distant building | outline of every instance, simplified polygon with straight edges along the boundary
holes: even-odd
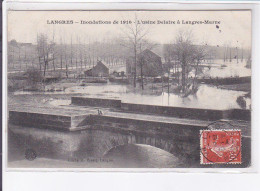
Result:
[[[143,76],[155,77],[161,75],[162,73],[162,64],[161,57],[156,54],[150,50],[147,49],[137,55],[137,66],[136,70],[137,76],[141,76],[141,71],[142,69]],[[130,57],[132,58],[127,59],[126,64],[127,68],[126,69],[127,75],[133,76],[135,72],[135,67],[134,58]]]
[[[36,45],[34,45],[31,43],[20,43],[15,40],[12,40],[8,42],[8,67],[9,71],[14,70],[25,70],[28,68],[34,66],[32,65],[36,63],[38,64],[37,50]]]
[[[98,61],[96,66],[95,66],[91,69],[88,70],[84,72],[86,76],[101,77],[108,77],[109,75],[109,69],[100,61]]]

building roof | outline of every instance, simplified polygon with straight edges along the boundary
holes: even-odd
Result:
[[[93,68],[86,70],[86,72],[89,71],[87,72],[94,71],[102,69],[108,70],[108,67],[100,61],[97,62],[97,63]]]
[[[152,51],[148,49],[146,49],[140,53],[139,54],[138,56],[141,56],[142,55],[146,57],[146,56],[149,57],[157,58],[161,58],[161,57]]]
[[[100,66],[108,68],[107,67],[107,66],[100,61],[98,61],[96,66],[94,68],[99,65]]]

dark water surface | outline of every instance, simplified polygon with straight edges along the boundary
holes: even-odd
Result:
[[[20,168],[24,167],[29,168],[78,168],[76,167],[85,168],[167,168],[180,167],[182,164],[179,158],[161,149],[149,145],[137,144],[128,144],[116,146],[102,154],[95,155],[95,153],[89,154],[88,149],[90,149],[94,146],[93,150],[97,153],[100,148],[98,146],[102,144],[105,134],[101,137],[99,131],[94,134],[87,134],[80,132],[63,132],[45,129],[40,129],[28,127],[11,126],[11,130],[9,130],[8,145],[8,166],[13,167]],[[37,157],[33,160],[26,159],[26,150],[29,148],[35,151]],[[85,146],[81,144],[85,142]]]

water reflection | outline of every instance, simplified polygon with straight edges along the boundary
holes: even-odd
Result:
[[[136,93],[130,92],[129,87],[130,86],[120,85],[104,84],[106,85],[92,85],[83,87],[77,86],[66,89],[65,93],[69,94],[74,93],[79,93],[85,96],[92,97],[105,98],[120,99],[124,102],[129,103],[143,104],[154,105],[171,106],[182,107],[196,108],[215,109],[220,109],[241,108],[236,101],[239,96],[244,96],[247,92],[228,90],[220,89],[214,86],[204,85],[200,85],[198,92],[194,95],[190,95],[187,97],[183,98],[179,96],[172,93],[168,94],[169,93],[164,92],[158,95],[145,95],[140,93]],[[250,99],[247,99],[247,102],[250,102]]]
[[[117,165],[117,167],[130,168],[169,168],[178,167],[182,164],[181,163],[180,159],[179,159],[173,155],[161,149],[153,147],[149,145],[135,144],[137,145],[131,144],[126,144],[128,145],[124,145],[116,147],[109,151],[105,156],[105,157],[110,158],[112,158]]]
[[[98,168],[102,167],[117,168],[119,167],[124,168],[136,167],[134,168],[155,168],[153,167],[162,168],[180,167],[182,165],[185,158],[178,156],[178,157],[161,149],[149,145],[139,144],[127,144],[116,146],[104,153],[107,149],[102,146],[103,140],[108,140],[110,136],[114,136],[115,133],[100,131],[91,131],[87,130],[71,132],[66,132],[47,129],[41,129],[33,127],[26,127],[9,125],[8,140],[8,165],[14,167],[43,167],[47,168],[53,167],[57,168],[80,167],[92,168],[94,167]],[[34,161],[29,161],[24,158],[24,153],[29,148],[36,152],[37,157]]]
[[[77,86],[71,87],[66,89],[65,92],[46,92],[40,94],[66,94],[69,96],[72,94],[79,94],[82,96],[94,97],[99,98],[103,98],[120,99],[124,102],[128,103],[145,104],[154,105],[171,106],[182,107],[195,108],[216,109],[220,109],[241,108],[236,101],[239,96],[245,96],[246,92],[230,90],[221,89],[214,86],[205,85],[200,85],[198,90],[195,95],[191,95],[183,98],[179,96],[172,93],[169,94],[165,92],[159,94],[153,95],[149,95],[131,91],[132,87],[124,85],[103,84],[101,85]],[[70,104],[70,98],[67,100],[50,100],[51,105],[66,105]],[[24,94],[35,94],[30,92],[21,92],[23,91],[14,93],[17,95]],[[251,98],[246,99],[247,104],[247,108],[249,108]]]

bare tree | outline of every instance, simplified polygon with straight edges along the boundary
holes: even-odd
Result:
[[[180,63],[181,67],[181,92],[183,96],[187,95],[192,92],[186,91],[192,86],[192,91],[194,90],[194,83],[197,77],[197,76],[199,65],[199,64],[203,58],[204,59],[207,54],[206,52],[207,46],[205,45],[196,45],[194,44],[193,35],[191,31],[185,30],[180,30],[175,39],[173,51],[173,55],[176,56],[177,59]],[[195,70],[195,74],[191,84],[188,82],[189,78],[189,74],[192,70],[193,69]]]
[[[85,70],[87,67],[87,48],[86,43],[84,38],[83,50],[84,64]]]
[[[17,46],[17,42],[15,40],[11,40],[8,44],[8,50],[9,48],[8,55],[8,61],[10,64],[11,65],[12,63],[12,67],[15,68],[15,60],[16,62],[15,55],[15,49]]]
[[[42,70],[42,60],[41,62],[42,54],[42,42],[41,42],[39,34],[37,32],[37,49],[38,59],[40,71]]]
[[[193,90],[195,90],[195,83],[197,79],[199,68],[200,70],[200,64],[203,59],[209,55],[212,55],[213,54],[211,50],[210,51],[207,45],[207,43],[203,43],[203,45],[201,45],[195,46],[193,51],[194,57],[194,70],[195,68],[194,76],[192,84],[193,84],[192,89]]]
[[[75,59],[76,67],[75,65],[76,71],[77,74],[78,65],[77,67],[78,61],[78,35],[77,38],[75,39],[77,39],[76,43],[75,54]]]
[[[225,43],[224,46],[224,59],[223,57],[224,62],[228,61],[228,50],[229,46],[228,43]]]
[[[53,39],[52,37],[53,48],[52,53],[53,51],[53,62],[52,60],[53,68],[54,72],[55,70],[55,37],[54,28],[53,31]]]
[[[243,62],[243,46],[242,44],[241,51],[241,62]]]
[[[67,48],[67,44],[64,42],[63,41],[64,47],[64,55],[65,69],[66,78],[68,79],[68,59]]]
[[[173,46],[169,44],[164,44],[163,47],[163,54],[164,60],[165,62],[164,67],[163,69],[167,71],[168,75],[168,94],[170,90],[170,72],[171,68],[175,68],[174,64],[173,63]],[[163,82],[163,79],[162,80]]]
[[[232,56],[231,58],[232,54],[232,49],[233,48],[229,47],[230,55],[230,62],[232,62]]]
[[[28,65],[27,54],[26,45],[24,48],[24,61],[26,66],[26,70],[28,66],[26,65]]]
[[[60,39],[60,69],[62,73],[63,67],[63,47],[62,36]]]
[[[21,56],[21,47],[22,46],[18,45],[18,61],[20,65],[20,72],[22,67]]]
[[[43,34],[39,34],[41,35],[37,35],[37,49],[39,61],[40,67],[40,71],[41,69],[41,65],[44,64],[44,68],[43,75],[45,79],[46,72],[49,62],[53,60],[53,58],[50,58],[51,53],[53,49],[53,43],[48,43],[48,39],[47,35]]]
[[[141,87],[143,91],[144,89],[144,82],[143,78],[144,76],[144,72],[145,56],[141,54],[138,55],[140,56],[137,59],[137,61],[138,65],[136,65],[140,68],[141,82]],[[142,40],[144,41],[140,42],[139,46],[140,54],[143,50],[148,49],[150,50],[157,46],[157,44],[149,42],[148,40]],[[158,71],[159,73],[161,72],[159,71]],[[162,73],[163,75],[163,72]]]
[[[192,34],[190,31],[186,31],[182,30],[177,34],[175,41],[175,46],[174,53],[177,57],[181,64],[182,74],[182,83],[181,81],[182,88],[182,92],[184,93],[186,89],[186,81],[188,76],[187,74],[187,70],[188,64],[193,62],[194,57],[193,53],[194,49],[194,47],[192,43]]]
[[[73,67],[73,53],[72,40],[72,36],[71,34],[71,38],[70,49],[70,62],[72,69]]]
[[[142,42],[143,42],[149,31],[148,28],[147,28],[138,21],[138,18],[136,14],[135,15],[134,22],[133,22],[130,24],[125,24],[125,30],[122,30],[133,51],[134,59],[134,87],[136,87],[136,82],[137,64],[137,60],[138,48]]]

